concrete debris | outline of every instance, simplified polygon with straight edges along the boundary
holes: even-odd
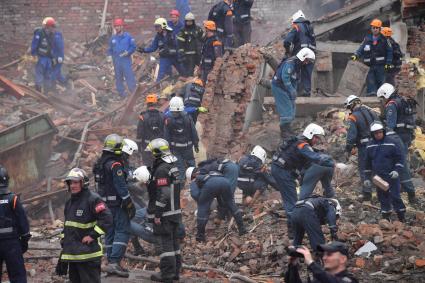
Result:
[[[370,257],[370,256],[372,252],[377,250],[378,248],[370,241],[365,244],[359,249],[355,252],[355,255],[359,256],[368,257],[366,258]]]

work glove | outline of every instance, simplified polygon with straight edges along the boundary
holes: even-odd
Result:
[[[372,184],[370,180],[365,180],[363,184],[365,188],[371,188],[372,186]]]
[[[20,242],[22,253],[23,255],[28,249],[28,243],[31,237],[31,234],[27,234],[22,236],[21,236],[19,240],[20,240]]]
[[[122,208],[126,211],[129,217],[129,219],[131,219],[135,216],[136,210],[133,202],[131,198],[132,197],[127,197],[127,198],[122,200],[121,207]]]
[[[199,107],[198,106],[197,111],[200,113],[207,113],[208,111],[209,110],[205,107],[201,107],[203,106]]]
[[[352,55],[351,58],[352,61],[356,61],[358,58],[358,56],[356,55]]]
[[[137,51],[141,53],[145,53],[144,48],[144,46],[141,46],[137,48]]]
[[[55,269],[56,274],[60,276],[66,276],[68,272],[68,262],[66,262],[61,260],[62,252],[61,253]]]
[[[392,180],[393,179],[397,179],[399,176],[398,172],[396,171],[391,171],[389,174]]]
[[[386,64],[384,67],[386,71],[389,71],[393,69],[394,67],[394,65],[390,64]]]
[[[107,56],[107,63],[111,63],[112,61],[112,56]]]
[[[129,55],[128,51],[127,50],[123,52],[118,56],[122,57],[125,57]]]
[[[195,145],[194,148],[195,153],[199,153],[199,146],[197,145]]]
[[[57,60],[57,61],[59,64],[63,63],[63,58],[62,57],[58,57]]]

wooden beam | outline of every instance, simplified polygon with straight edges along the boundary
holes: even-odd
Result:
[[[0,82],[3,87],[14,96],[18,99],[20,99],[25,96],[25,91],[17,85],[7,78],[1,75],[0,76]]]

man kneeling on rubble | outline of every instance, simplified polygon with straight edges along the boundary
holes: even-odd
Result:
[[[309,250],[304,246],[291,247],[288,249],[293,251],[290,252],[288,269],[285,275],[285,282],[296,283],[302,283],[302,281],[298,270],[299,266],[298,259],[303,257],[309,271],[313,274],[313,282],[308,277],[308,282],[317,283],[338,283],[342,282],[351,283],[358,283],[357,279],[347,271],[348,253],[348,249],[344,243],[335,241],[327,245],[323,244],[318,246],[318,251],[323,253],[322,259],[324,265],[323,267],[313,260],[313,258]]]

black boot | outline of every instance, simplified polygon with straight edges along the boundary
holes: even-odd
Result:
[[[283,140],[289,139],[293,135],[290,124],[283,124],[285,125],[280,125],[280,129],[282,141]]]
[[[139,255],[147,255],[146,251],[144,249],[140,244],[140,242],[139,242],[137,237],[132,237],[131,240],[132,243],[134,248],[134,253],[136,256]]]
[[[413,205],[418,203],[417,202],[415,191],[414,193],[414,191],[412,192],[408,192],[408,196],[409,204]]]
[[[287,220],[287,224],[288,238],[292,240],[293,238],[294,240],[294,235],[293,231],[292,226],[289,220]]]
[[[238,213],[234,216],[238,229],[240,237],[241,236],[247,233],[248,233],[245,226],[243,222],[242,213]]]
[[[173,279],[171,278],[163,278],[161,274],[162,273],[156,273],[152,274],[150,278],[152,281],[168,283],[172,283],[173,281]]]
[[[405,211],[397,211],[398,220],[403,223],[405,222]]]
[[[207,222],[198,220],[197,227],[196,241],[199,242],[206,242],[205,229]]]
[[[391,214],[393,213],[389,212],[385,212],[383,213],[382,214],[382,218],[387,220],[390,221],[391,221]]]

